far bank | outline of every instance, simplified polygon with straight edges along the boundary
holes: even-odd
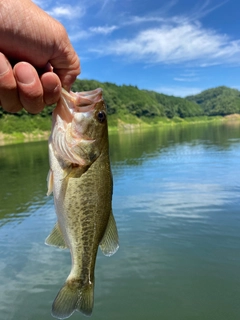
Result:
[[[221,116],[211,117],[206,116],[198,117],[183,118],[175,117],[171,119],[167,118],[155,118],[151,119],[145,118],[141,119],[129,114],[120,119],[114,116],[116,115],[109,116],[109,132],[120,131],[132,131],[140,129],[146,129],[155,127],[181,126],[208,123],[225,123],[228,125],[240,125],[240,114],[234,114],[222,117]],[[10,116],[6,116],[5,118],[0,119],[0,146],[11,144],[22,143],[34,141],[40,141],[47,140],[50,134],[51,122],[51,118],[43,118],[36,116],[31,118],[27,117],[23,119]]]

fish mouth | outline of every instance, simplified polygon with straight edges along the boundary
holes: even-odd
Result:
[[[91,91],[81,92],[76,93],[72,92],[68,93],[67,91],[62,88],[62,96],[69,101],[73,103],[69,104],[70,111],[74,112],[87,112],[93,110],[96,104],[102,100],[102,89],[100,88]]]
[[[72,92],[68,92],[64,89],[62,88],[61,96],[60,101],[56,107],[53,114],[56,115],[58,114],[65,122],[69,123],[73,120],[74,113],[84,112],[88,112],[93,111],[97,103],[101,102],[103,98],[102,97],[102,89],[100,88],[91,91],[79,92],[76,93]]]

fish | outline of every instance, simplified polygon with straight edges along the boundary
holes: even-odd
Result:
[[[48,195],[53,194],[55,209],[57,217],[57,221],[52,231],[45,241],[46,244],[64,249],[70,249],[72,264],[71,270],[63,286],[58,293],[52,305],[52,316],[59,319],[69,318],[75,311],[79,311],[88,316],[92,314],[94,302],[94,272],[97,253],[99,246],[104,255],[109,256],[113,255],[119,248],[118,233],[112,210],[112,204],[113,182],[110,164],[107,117],[107,111],[102,95],[102,89],[99,88],[91,91],[72,93],[62,89],[61,98],[53,112],[52,121],[52,130],[49,139],[49,158],[50,168],[47,180],[48,186]]]

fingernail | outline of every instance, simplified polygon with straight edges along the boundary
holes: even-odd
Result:
[[[0,76],[1,76],[8,72],[9,68],[9,66],[4,56],[2,55],[4,54],[0,54]]]
[[[29,84],[33,83],[35,79],[35,75],[31,67],[26,63],[22,63],[20,64],[15,66],[15,74],[18,81],[23,84]]]

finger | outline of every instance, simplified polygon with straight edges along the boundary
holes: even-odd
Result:
[[[15,113],[22,109],[22,106],[18,96],[17,86],[11,65],[10,64],[6,58],[1,52],[0,55],[0,99],[2,108],[9,112]]]
[[[49,61],[52,66],[54,71],[59,77],[64,88],[69,91],[73,83],[76,79],[80,72],[80,61],[69,39],[66,31],[63,26],[59,25],[58,34],[58,39],[61,39],[61,43],[56,43],[53,53],[53,57]]]
[[[70,91],[72,85],[80,73],[80,63],[79,59],[75,54],[72,58],[72,63],[69,65],[65,67],[62,64],[62,68],[58,68],[54,67],[54,71],[59,77],[61,81],[62,85],[62,87],[68,91]],[[61,65],[59,62],[59,61],[57,62]]]
[[[13,70],[16,80],[18,88],[20,101],[25,109],[29,112],[33,114],[39,113],[44,107],[43,94],[43,90],[42,85],[37,72],[34,67],[30,64],[26,62],[20,62],[15,65]]]
[[[43,99],[46,105],[50,105],[55,103],[59,100],[61,91],[61,84],[60,80],[56,74],[52,72],[47,72],[43,74],[40,79],[42,84],[43,90]]]

